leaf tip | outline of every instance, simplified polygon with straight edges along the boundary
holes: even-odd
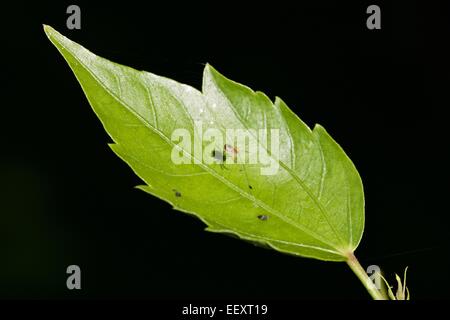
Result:
[[[275,96],[274,105],[278,107],[279,108],[283,107],[287,107],[286,103],[285,103],[281,97],[277,96]]]
[[[50,36],[50,32],[51,34],[54,30],[51,26],[44,24],[42,24],[43,29],[47,36],[49,37]]]
[[[216,69],[210,64],[208,63],[206,63],[204,69],[204,74],[210,74],[214,75],[218,73]]]
[[[281,103],[282,103],[282,99],[278,96],[275,96],[274,104],[277,105]]]
[[[325,130],[323,126],[317,123],[314,125],[314,126],[313,130],[316,131],[323,131]]]
[[[319,137],[322,136],[329,136],[328,131],[321,125],[317,123],[316,123],[312,131],[315,135]]]

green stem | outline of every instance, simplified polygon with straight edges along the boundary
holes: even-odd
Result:
[[[377,289],[373,282],[368,276],[366,272],[362,267],[357,259],[354,255],[353,253],[350,253],[346,262],[362,283],[374,300],[386,300],[386,299],[379,289]]]

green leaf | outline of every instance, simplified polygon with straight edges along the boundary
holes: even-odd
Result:
[[[362,236],[364,225],[364,201],[362,183],[355,167],[340,147],[319,124],[312,130],[299,119],[279,97],[273,102],[262,93],[227,79],[209,65],[204,68],[202,92],[173,80],[117,64],[95,55],[76,43],[66,38],[50,27],[44,26],[46,34],[71,67],[94,111],[113,140],[112,149],[146,183],[139,188],[172,204],[175,209],[195,215],[205,223],[208,231],[225,233],[290,254],[332,261],[344,261],[356,248]],[[257,149],[237,149],[233,139],[226,136],[227,129],[239,129],[250,134],[247,138],[257,142]],[[212,127],[224,136],[224,141],[206,141],[199,132],[201,126],[204,133]],[[173,139],[176,129],[186,129],[191,139]],[[175,154],[190,164],[177,164],[172,161]],[[258,163],[249,163],[248,158],[260,156]],[[270,140],[279,136],[279,144]],[[226,163],[220,163],[223,155]],[[264,134],[267,129],[267,142]]]

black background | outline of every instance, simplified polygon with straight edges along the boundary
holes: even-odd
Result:
[[[409,265],[408,281],[413,299],[448,298],[450,282],[448,184],[449,147],[446,112],[449,106],[449,64],[450,6],[445,2],[303,1],[294,5],[279,2],[247,4],[227,2],[190,3],[132,2],[103,3],[63,2],[57,3],[14,4],[3,7],[3,86],[0,135],[2,144],[0,151],[0,298],[137,298],[170,299],[219,298],[280,299],[370,299],[363,287],[344,263],[328,263],[284,255],[218,234],[204,232],[201,222],[171,209],[169,205],[132,187],[142,183],[123,162],[111,152],[107,145],[110,140],[90,107],[75,78],[63,59],[47,39],[42,29],[42,23],[48,24],[95,53],[117,62],[165,76],[200,88],[203,67],[207,61],[228,77],[265,93],[270,97],[279,96],[309,125],[322,124],[353,160],[363,179],[366,199],[366,226],[363,239],[356,253],[363,265],[378,264],[390,279]],[[66,267],[72,264],[80,265],[82,272],[82,291],[66,289]],[[368,30],[366,9],[369,4],[379,4],[382,11],[382,30]],[[82,13],[81,30],[68,30],[66,9],[69,4],[79,4]]]

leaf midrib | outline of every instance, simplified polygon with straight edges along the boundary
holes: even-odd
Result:
[[[334,254],[339,256],[342,254],[340,252],[307,244],[299,243],[283,240],[271,238],[263,236],[254,235],[250,233],[240,230],[236,228],[231,228],[227,226],[217,222],[213,222],[216,224],[225,228],[225,229],[218,231],[226,232],[230,232],[230,231],[237,234],[247,235],[246,239],[250,239],[253,238],[265,241],[267,243],[270,245],[270,242],[277,242],[283,244],[311,249],[325,252]],[[282,250],[278,248],[277,250]]]

